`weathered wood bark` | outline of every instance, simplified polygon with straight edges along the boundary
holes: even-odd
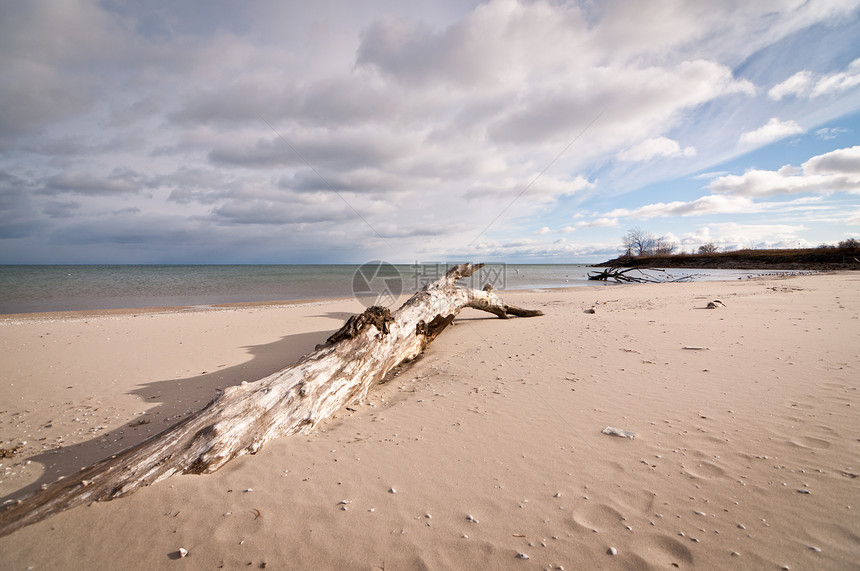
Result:
[[[295,364],[260,380],[228,388],[202,410],[143,442],[49,486],[0,511],[0,536],[80,504],[117,498],[176,474],[198,474],[214,472],[231,459],[247,453],[256,453],[266,442],[281,436],[309,431],[344,405],[364,399],[370,390],[395,366],[415,358],[454,318],[465,307],[488,311],[500,317],[542,315],[540,311],[508,306],[488,287],[482,291],[457,287],[455,282],[481,268],[484,264],[463,264],[453,268],[442,278],[424,287],[393,313],[386,308],[374,307],[351,319],[324,344]]]

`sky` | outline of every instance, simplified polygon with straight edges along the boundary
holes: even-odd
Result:
[[[362,263],[376,258],[398,263],[435,262],[588,263],[619,255],[624,233],[636,226],[689,252],[709,242],[723,249],[817,246],[860,235],[860,0],[558,1],[246,1],[0,0],[0,263]]]

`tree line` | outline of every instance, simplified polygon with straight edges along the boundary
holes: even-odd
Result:
[[[639,227],[630,228],[622,238],[623,246],[625,252],[624,257],[673,255],[679,248],[676,242],[661,238]],[[841,241],[837,245],[827,244],[821,244],[818,249],[833,249],[843,251],[853,251],[860,250],[860,240],[852,237]],[[720,249],[714,242],[708,242],[698,247],[698,254],[711,254],[718,253]]]

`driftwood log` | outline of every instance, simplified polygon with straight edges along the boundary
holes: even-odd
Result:
[[[259,451],[266,442],[285,435],[308,432],[343,406],[361,400],[397,365],[416,358],[465,306],[486,311],[501,317],[543,315],[539,310],[527,310],[506,304],[489,287],[479,290],[457,287],[456,280],[469,276],[484,265],[463,264],[454,267],[442,278],[425,286],[394,312],[382,307],[373,307],[351,319],[324,344],[295,364],[260,380],[227,388],[203,409],[145,441],[30,495],[0,511],[0,537],[81,504],[114,499],[177,474],[201,474],[213,472],[235,457]]]
[[[656,268],[646,268],[642,269],[636,268],[621,268],[611,267],[598,272],[591,272],[587,275],[588,280],[597,281],[607,281],[611,279],[619,283],[659,283],[688,281],[695,278],[691,275],[683,276],[678,278],[662,277],[658,277],[645,273],[646,271],[653,272],[657,272],[665,274],[665,270]],[[627,275],[631,272],[636,272],[640,275]]]

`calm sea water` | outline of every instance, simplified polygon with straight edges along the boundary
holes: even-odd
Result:
[[[357,265],[54,265],[44,266],[0,266],[0,314],[16,313],[172,306],[196,306],[222,303],[353,297]],[[585,277],[593,268],[583,265],[490,265],[464,285],[480,288],[487,282],[493,283],[496,289],[535,289],[595,285]],[[445,265],[397,265],[395,270],[403,293],[411,293],[444,273]],[[731,270],[707,270],[699,272],[683,270],[667,270],[674,277],[695,273],[698,279],[732,279],[757,273]]]

